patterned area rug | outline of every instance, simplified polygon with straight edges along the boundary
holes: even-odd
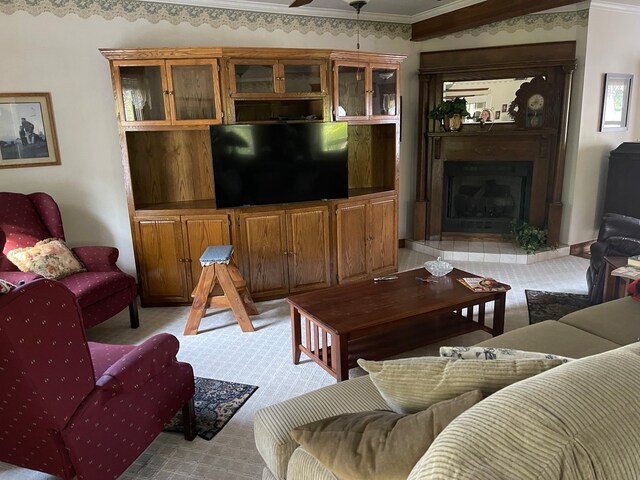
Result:
[[[195,377],[195,392],[194,399],[196,418],[196,429],[199,437],[210,441],[225,425],[259,387],[255,386],[199,377]],[[174,432],[183,432],[182,413],[181,409],[165,427],[165,431]]]
[[[529,315],[529,323],[532,324],[541,322],[545,320],[557,320],[569,313],[588,307],[590,304],[588,295],[568,293],[531,290],[525,290]]]

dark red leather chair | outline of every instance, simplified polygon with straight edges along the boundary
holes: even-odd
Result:
[[[59,282],[39,278],[0,297],[0,460],[15,465],[52,474],[60,477],[96,480],[117,478],[146,448],[182,406],[185,420],[185,438],[192,440],[195,435],[195,418],[193,411],[194,377],[191,365],[175,360],[180,343],[172,334],[157,334],[138,346],[110,345],[90,342],[86,340],[80,309],[73,294]]]
[[[128,306],[132,329],[139,326],[136,283],[133,277],[121,271],[116,264],[119,253],[116,248],[99,246],[84,246],[71,249],[85,266],[87,271],[73,274],[59,280],[75,295],[82,310],[84,327],[88,328],[107,320]],[[5,257],[6,252],[18,248],[31,247],[41,240],[54,237],[65,240],[61,215],[58,206],[51,196],[41,192],[29,194],[6,192],[0,192],[0,231],[4,232],[4,241],[0,233],[0,278],[15,284],[21,281],[28,283],[41,276],[28,272],[22,272]]]

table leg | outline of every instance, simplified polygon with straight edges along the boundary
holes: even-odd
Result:
[[[505,305],[506,296],[506,292],[502,292],[498,294],[496,299],[494,303],[493,322],[493,326],[492,331],[493,336],[501,335],[504,331]]]
[[[336,372],[336,378],[338,382],[350,379],[349,378],[348,351],[348,338],[342,334],[331,337],[336,340],[335,345],[332,345],[332,349],[337,348],[335,357],[338,360],[334,367]]]
[[[295,365],[299,364],[301,353],[299,346],[301,345],[301,316],[299,311],[292,305],[290,305],[291,326],[292,336],[292,344],[293,362]]]

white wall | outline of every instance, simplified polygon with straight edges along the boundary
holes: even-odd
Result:
[[[586,36],[586,58],[579,92],[574,92],[574,99],[581,99],[581,110],[578,116],[574,116],[574,128],[573,141],[570,147],[571,161],[566,165],[564,190],[566,216],[563,220],[562,237],[572,244],[596,238],[603,209],[609,152],[623,142],[640,141],[640,50],[636,38],[640,28],[640,6],[621,7],[593,1],[589,13],[589,24]],[[600,120],[605,73],[625,73],[635,75],[629,114],[629,130],[620,132],[598,132]]]
[[[274,47],[355,49],[355,37],[344,34],[326,34],[255,30],[242,27],[234,30],[226,26],[215,28],[208,25],[192,26],[187,23],[173,25],[165,21],[153,24],[146,20],[128,21],[121,18],[110,20],[95,16],[84,19],[74,14],[58,17],[46,12],[37,16],[20,11],[10,15],[0,14],[0,45],[12,47],[2,49],[2,73],[0,77],[0,92],[51,92],[62,165],[58,166],[29,168],[0,169],[0,191],[32,192],[45,191],[52,195],[61,207],[67,240],[73,245],[103,244],[116,246],[121,252],[119,266],[133,274],[135,268],[126,201],[111,81],[107,60],[99,53],[98,48],[124,48],[172,46],[205,46],[220,45]],[[415,155],[415,101],[411,101],[411,95],[416,95],[417,83],[412,77],[417,68],[416,59],[410,59],[402,67],[404,102],[401,174],[410,175],[407,165]],[[412,45],[402,38],[375,37],[371,35],[361,39],[361,51],[408,53]],[[400,238],[405,237],[406,215],[400,214]],[[401,205],[407,205],[407,193],[405,185],[401,191]]]

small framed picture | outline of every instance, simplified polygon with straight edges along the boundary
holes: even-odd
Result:
[[[501,111],[497,110],[496,109],[495,114],[494,118],[497,119],[495,120],[500,119],[501,113]]]
[[[53,165],[60,165],[60,159],[51,102],[50,93],[0,93],[0,168],[11,168]]]
[[[508,104],[502,104],[501,111],[506,113],[508,110]]]
[[[623,131],[628,129],[629,105],[633,79],[633,75],[629,74],[615,74],[605,73],[600,128],[600,132],[617,131]]]

